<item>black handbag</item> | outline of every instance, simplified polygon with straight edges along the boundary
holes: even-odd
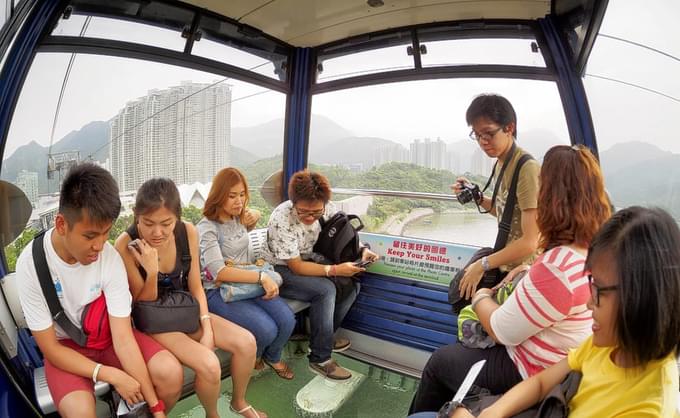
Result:
[[[543,400],[539,403],[530,408],[512,416],[512,418],[567,418],[569,414],[569,403],[577,391],[582,377],[581,372],[571,371],[563,381],[562,383],[553,387]],[[478,416],[484,409],[490,406],[503,396],[497,395],[480,394],[468,397],[462,402],[463,406],[474,416]],[[448,401],[439,411],[438,417],[445,416],[441,412],[448,411]]]
[[[459,284],[463,277],[468,266],[485,256],[488,256],[504,248],[507,243],[508,238],[511,227],[512,217],[516,200],[516,192],[518,179],[521,168],[525,162],[533,158],[528,154],[523,154],[520,158],[515,168],[508,193],[508,195],[499,227],[494,248],[486,247],[482,248],[475,252],[466,265],[456,273],[449,284],[448,295],[448,299],[454,313],[458,314],[463,308],[471,303],[471,299],[464,299],[460,293]],[[496,285],[508,274],[496,268],[485,272],[477,288],[490,288]],[[494,202],[507,165],[503,165],[495,186],[492,198],[492,202]],[[515,144],[513,143],[510,155],[513,155],[515,150]],[[495,165],[489,181],[492,177],[496,166]],[[485,190],[489,183],[488,181]]]
[[[483,247],[475,252],[464,267],[455,274],[449,285],[448,294],[449,301],[452,305],[453,312],[457,314],[466,306],[470,304],[470,299],[465,299],[461,297],[459,287],[461,281],[468,266],[485,256],[493,254],[496,250],[490,247]],[[497,268],[485,271],[477,288],[491,288],[500,282],[507,274],[507,272],[502,272]]]
[[[143,332],[152,334],[170,332],[195,333],[200,327],[200,309],[197,301],[187,290],[187,279],[191,265],[191,256],[186,231],[186,227],[183,222],[177,221],[174,231],[177,253],[182,265],[182,270],[169,287],[158,287],[158,298],[153,301],[138,301],[133,304],[132,313],[135,328]],[[134,224],[126,231],[131,239],[137,239],[139,235]]]
[[[199,328],[199,321],[200,313],[199,306],[196,300],[189,292],[180,290],[170,290],[159,293],[159,298],[154,301],[139,301],[135,303],[132,309],[132,315],[134,322],[136,328],[142,332],[151,334],[171,332],[195,333]]]

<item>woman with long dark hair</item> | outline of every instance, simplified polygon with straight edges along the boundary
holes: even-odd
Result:
[[[253,408],[245,399],[246,390],[255,359],[256,348],[255,339],[251,333],[237,325],[209,312],[200,276],[198,234],[193,224],[181,221],[181,203],[179,193],[172,180],[165,178],[155,178],[145,181],[137,192],[134,210],[135,220],[133,225],[116,240],[115,247],[122,256],[127,272],[130,289],[134,301],[156,301],[162,292],[171,287],[175,290],[188,290],[199,304],[200,326],[192,335],[181,332],[165,332],[150,335],[177,357],[179,361],[195,371],[195,391],[205,410],[206,417],[218,417],[217,404],[220,393],[221,373],[220,361],[214,352],[215,347],[231,352],[231,374],[234,388],[230,408],[241,415],[248,417],[264,417],[264,413]],[[184,234],[192,261],[187,275],[182,266],[183,251],[177,234]],[[182,289],[175,289],[178,283]]]

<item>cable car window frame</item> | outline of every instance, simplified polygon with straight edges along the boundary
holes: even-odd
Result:
[[[445,22],[433,24],[417,25],[405,29],[381,31],[350,38],[342,41],[316,47],[314,69],[326,59],[357,52],[375,49],[386,46],[402,43],[406,32],[411,38],[414,63],[414,69],[386,71],[354,76],[322,82],[312,82],[311,95],[349,88],[394,82],[443,78],[487,78],[491,77],[528,79],[550,81],[558,81],[556,70],[541,30],[537,22],[529,21],[494,20],[475,20],[458,22]],[[446,65],[422,68],[421,61],[420,44],[427,41],[461,39],[488,39],[491,38],[518,39],[534,39],[545,62],[545,67],[499,64]]]

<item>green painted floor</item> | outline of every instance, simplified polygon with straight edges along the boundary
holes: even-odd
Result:
[[[306,341],[293,341],[288,344],[284,352],[284,358],[295,372],[295,378],[290,382],[276,376],[272,370],[254,371],[248,390],[247,399],[255,407],[268,413],[271,418],[303,417],[344,418],[364,417],[369,418],[390,418],[405,417],[418,383],[416,379],[398,374],[339,355],[333,354],[336,361],[343,366],[366,376],[351,397],[333,414],[308,414],[297,407],[295,399],[298,391],[317,375],[308,369]],[[193,418],[204,417],[204,411],[195,395],[181,400],[170,413],[168,418]],[[229,411],[229,402],[231,394],[231,378],[222,380],[222,395],[218,404],[221,418],[239,416]]]

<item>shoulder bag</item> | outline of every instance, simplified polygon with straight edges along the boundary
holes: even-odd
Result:
[[[265,296],[265,289],[260,284],[254,283],[224,282],[220,284],[220,294],[224,302],[227,303],[250,299]],[[237,264],[230,260],[225,260],[225,265],[229,267],[233,267],[245,270],[262,272],[267,274],[278,286],[282,286],[282,278],[280,274],[275,271],[272,265],[259,258],[255,263],[245,263]],[[221,252],[224,237],[219,223],[211,220],[217,230],[218,244]],[[204,276],[206,281],[213,281],[214,279],[206,266],[203,271]],[[250,258],[250,250],[248,255]]]
[[[186,282],[190,269],[192,259],[189,248],[186,227],[182,221],[178,220],[174,230],[177,257],[181,259],[182,268],[179,278],[175,280],[170,288],[158,288],[158,298],[153,301],[138,301],[133,304],[132,315],[136,329],[149,334],[172,332],[195,333],[199,328],[200,309],[197,300],[187,290]],[[132,239],[137,239],[139,236],[134,225],[127,231]]]

